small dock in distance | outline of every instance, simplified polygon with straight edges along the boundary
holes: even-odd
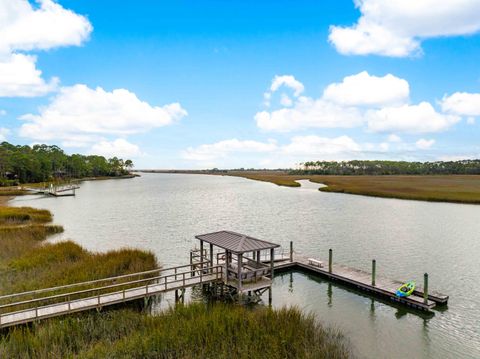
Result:
[[[43,187],[22,187],[23,190],[34,193],[57,197],[75,196],[76,192],[75,191],[81,187],[73,184],[63,185],[56,185],[52,184]]]

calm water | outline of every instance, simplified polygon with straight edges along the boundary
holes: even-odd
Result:
[[[195,245],[194,235],[224,229],[241,232],[282,244],[285,249],[292,239],[297,252],[321,258],[328,258],[328,248],[334,249],[334,261],[369,270],[372,257],[377,259],[377,273],[403,280],[412,279],[421,283],[424,271],[430,273],[430,287],[450,295],[449,308],[427,318],[338,286],[334,286],[313,276],[300,273],[287,273],[276,277],[274,284],[274,306],[296,305],[316,314],[319,319],[340,329],[350,338],[354,350],[364,358],[480,358],[480,206],[385,199],[319,192],[316,185],[309,183],[303,188],[288,188],[232,177],[165,174],[145,174],[139,179],[84,182],[76,197],[64,198],[23,197],[15,199],[11,204],[46,208],[54,212],[55,222],[65,226],[65,233],[49,240],[73,239],[89,250],[104,251],[126,246],[152,250],[164,266],[188,263],[188,251]]]

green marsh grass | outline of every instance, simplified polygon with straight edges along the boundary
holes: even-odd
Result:
[[[58,320],[50,320],[38,325],[12,329],[0,343],[0,357],[31,358],[167,358],[233,358],[244,359],[269,358],[273,359],[288,358],[349,358],[351,354],[346,339],[335,330],[325,328],[318,323],[313,316],[304,314],[297,308],[274,310],[263,308],[253,310],[238,306],[219,304],[210,305],[200,304],[192,304],[187,306],[178,306],[155,316],[128,310],[121,310],[98,313],[90,313]]]

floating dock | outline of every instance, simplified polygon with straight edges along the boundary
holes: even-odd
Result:
[[[431,311],[436,305],[447,305],[449,297],[446,295],[434,292],[428,292],[426,300],[423,288],[417,286],[413,294],[408,297],[401,298],[395,295],[397,290],[404,282],[383,277],[376,277],[374,285],[372,282],[373,277],[371,273],[339,264],[333,264],[331,269],[324,264],[321,268],[319,265],[310,263],[308,258],[298,255],[293,255],[292,260],[275,263],[275,270],[279,271],[302,270],[314,273],[328,280],[349,286],[379,297],[416,309],[426,311]]]

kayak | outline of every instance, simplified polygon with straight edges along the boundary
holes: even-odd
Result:
[[[399,297],[407,297],[411,295],[415,289],[415,282],[413,281],[411,281],[404,284],[400,287],[398,289],[395,294]]]

